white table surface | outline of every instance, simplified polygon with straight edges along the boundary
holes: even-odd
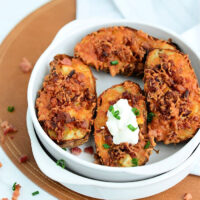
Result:
[[[0,200],[4,197],[11,199],[12,195],[12,186],[14,182],[18,183],[22,186],[20,194],[19,200],[30,200],[34,199],[41,200],[56,200],[56,198],[52,196],[39,187],[35,184],[19,171],[17,167],[13,164],[4,152],[0,146],[0,162],[4,165],[0,170]],[[6,36],[17,23],[21,21],[24,17],[42,5],[50,0],[0,0],[0,44]],[[39,190],[40,194],[36,196],[32,196],[32,192]]]

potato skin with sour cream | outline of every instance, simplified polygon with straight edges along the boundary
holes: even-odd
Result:
[[[50,73],[45,77],[42,88],[39,92],[38,97],[36,101],[36,107],[37,111],[38,119],[40,123],[49,137],[62,147],[75,147],[87,142],[93,123],[94,114],[96,109],[96,102],[97,100],[96,95],[95,80],[91,71],[89,67],[83,64],[79,59],[75,59],[70,57],[66,55],[58,55],[54,57],[54,60],[50,64]]]
[[[162,141],[166,144],[174,143],[178,143],[187,140],[192,137],[200,127],[200,91],[195,73],[191,66],[188,56],[180,52],[175,51],[171,50],[164,50],[157,49],[150,51],[147,57],[145,70],[144,73],[144,90],[146,94],[150,112],[154,113],[155,116],[153,117],[152,122],[148,124],[149,134],[153,136],[158,141]]]
[[[97,163],[104,165],[116,167],[130,167],[135,166],[132,161],[132,159],[137,159],[137,165],[144,165],[148,160],[153,148],[155,145],[153,138],[150,138],[147,131],[147,115],[145,99],[139,86],[131,81],[126,81],[118,85],[113,86],[105,91],[99,96],[97,105],[97,115],[94,124],[94,136],[96,147],[98,160]],[[120,99],[127,99],[130,106],[138,109],[140,113],[137,117],[137,122],[140,129],[139,136],[139,142],[134,145],[127,143],[121,143],[117,145],[113,143],[111,134],[106,126],[107,117],[107,113],[110,106],[116,103]],[[145,146],[149,140],[151,145],[146,149]]]

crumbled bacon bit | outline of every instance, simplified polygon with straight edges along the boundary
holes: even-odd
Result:
[[[3,198],[0,200],[10,200],[7,198]]]
[[[12,133],[17,131],[18,130],[14,127],[12,127],[14,126],[8,123],[10,122],[6,121],[2,121],[4,122],[1,122],[1,127],[3,130],[4,135],[6,135],[8,133]]]
[[[26,73],[31,71],[33,67],[29,60],[27,58],[23,57],[21,63],[20,62],[19,66],[22,71],[22,72]]]
[[[3,166],[1,162],[0,163],[0,168]]]
[[[91,146],[84,148],[84,152],[88,153],[89,154],[93,154],[94,152],[93,147]]]
[[[111,135],[107,135],[106,134],[105,139],[106,144],[111,145],[112,145],[113,141],[113,139]]]
[[[80,155],[82,151],[79,147],[73,147],[75,148],[71,148],[70,150],[73,155]]]
[[[70,59],[66,57],[64,58],[60,61],[61,64],[66,65],[72,65],[72,63]]]
[[[20,159],[20,163],[24,163],[27,162],[28,158],[28,156],[24,155],[26,156],[22,156]]]
[[[185,193],[184,196],[184,200],[192,200],[192,196],[191,193]]]
[[[17,200],[20,194],[20,190],[21,186],[18,184],[17,184],[13,193],[12,200]]]

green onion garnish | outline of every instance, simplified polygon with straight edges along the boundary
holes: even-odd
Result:
[[[114,108],[112,104],[109,108],[109,111],[112,113],[114,110]]]
[[[109,108],[109,110],[116,119],[120,120],[120,118],[119,114],[120,114],[119,110],[114,111],[114,108],[112,104]]]
[[[150,112],[149,114],[148,112],[147,118],[147,122],[149,123],[154,119],[152,118],[156,115],[152,112]]]
[[[56,164],[61,167],[64,168],[65,168],[65,161],[61,159],[57,161]]]
[[[149,142],[151,141],[147,141],[147,142],[144,147],[144,149],[148,149],[151,143]]]
[[[131,131],[134,131],[138,128],[136,128],[130,124],[127,126]]]
[[[9,111],[7,112],[13,112],[15,108],[13,107],[15,106],[8,106],[7,110]]]
[[[137,108],[133,107],[132,110],[132,111],[137,117],[140,113],[139,110]]]
[[[103,144],[103,146],[105,149],[109,149],[110,147],[111,146],[107,144]]]
[[[66,151],[68,149],[66,148],[61,148]]]
[[[39,191],[36,191],[32,193],[32,196],[38,195],[39,193]]]
[[[119,110],[118,110],[114,112],[114,115],[119,115]]]
[[[118,115],[113,117],[117,118],[116,119],[120,120],[120,116]]]
[[[14,192],[16,188],[16,184],[18,183],[15,182],[12,187],[12,189]]]
[[[117,65],[118,63],[118,61],[116,60],[112,61],[109,63],[112,65]]]
[[[132,164],[135,166],[138,166],[138,159],[137,158],[133,158],[132,160]]]

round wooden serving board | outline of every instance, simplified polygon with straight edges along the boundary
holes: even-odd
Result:
[[[26,96],[27,92],[27,87],[29,79],[30,73],[26,74],[21,72],[19,68],[19,64],[23,56],[26,57],[34,64],[38,58],[51,42],[56,33],[62,26],[75,18],[75,0],[54,0],[32,13],[17,25],[0,46],[0,118],[3,120],[7,120],[17,128],[18,132],[7,136],[4,144],[2,144],[3,149],[15,165],[30,179],[42,188],[59,199],[72,200],[88,200],[93,199],[76,193],[51,180],[43,174],[41,172],[37,166],[32,154],[30,142],[26,127],[26,120],[27,100]],[[192,176],[188,176],[179,184],[169,190],[149,198],[144,198],[147,200],[182,200],[185,192],[189,192],[193,195],[193,199],[200,199],[200,177]],[[21,164],[19,162],[19,158],[23,155],[27,155],[29,159],[27,163]],[[12,113],[7,112],[7,108],[10,104],[15,106],[15,111]],[[21,186],[25,189],[26,186]]]

